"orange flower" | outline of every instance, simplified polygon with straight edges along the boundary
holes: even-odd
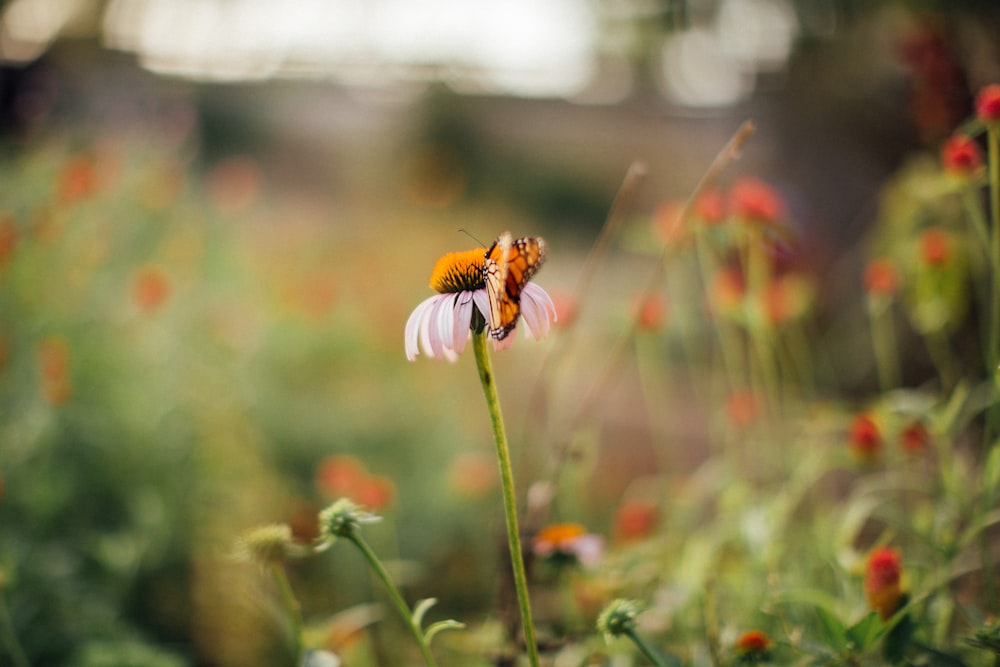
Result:
[[[770,647],[772,642],[766,633],[760,630],[753,629],[743,633],[737,640],[735,644],[736,648],[744,655],[760,655],[766,652]]]
[[[711,189],[703,191],[695,200],[694,205],[694,212],[704,223],[711,224],[717,224],[721,222],[725,219],[726,209],[726,203],[722,193],[717,190]]]
[[[320,493],[325,497],[332,500],[344,497],[352,497],[361,481],[367,474],[364,465],[356,457],[345,455],[333,455],[323,459],[317,467],[315,475],[315,484]]]
[[[657,293],[646,295],[639,295],[635,300],[633,307],[637,320],[637,325],[640,330],[653,331],[657,330],[662,327],[666,319],[667,311],[666,305],[662,297]]]
[[[588,534],[583,526],[576,523],[561,523],[549,525],[537,533],[533,541],[533,547],[535,554],[541,557],[559,559],[574,558],[580,563],[586,566],[595,563],[600,557],[603,550],[603,542],[599,536]]]
[[[729,203],[730,211],[735,215],[750,220],[770,224],[777,224],[784,215],[784,204],[780,196],[773,187],[762,181],[752,178],[741,178],[733,185],[729,193]]]
[[[964,135],[954,135],[947,140],[942,147],[941,154],[942,167],[948,172],[957,175],[970,175],[981,169],[983,163],[982,152],[978,144],[970,138]]]
[[[39,343],[36,349],[36,353],[41,377],[42,391],[46,401],[52,405],[62,405],[67,401],[71,393],[71,386],[69,370],[70,356],[70,349],[67,340],[60,336],[50,336]]]
[[[68,204],[77,202],[90,197],[96,192],[98,183],[96,165],[90,157],[80,156],[69,161],[64,165],[59,177],[57,189],[57,199],[62,203]]]
[[[878,612],[883,620],[890,618],[898,609],[902,597],[901,582],[901,558],[898,550],[888,547],[880,547],[871,552],[866,563],[865,572],[864,589],[871,609]]]
[[[991,84],[982,88],[977,96],[975,105],[977,118],[987,124],[994,123],[1000,120],[1000,84]]]
[[[171,290],[170,279],[162,268],[155,266],[147,266],[136,271],[132,283],[132,294],[133,300],[140,310],[147,312],[152,312],[161,306],[168,298]]]
[[[868,293],[872,295],[892,296],[897,290],[899,285],[899,277],[895,265],[889,260],[882,257],[871,261],[866,268],[864,278],[865,286]]]
[[[854,417],[849,428],[849,447],[858,460],[868,463],[873,461],[877,458],[882,443],[882,439],[878,425],[869,414],[861,413]]]
[[[938,228],[929,228],[922,233],[920,237],[920,242],[921,258],[925,264],[931,267],[939,267],[945,264],[951,258],[951,243],[947,234],[942,230]]]
[[[617,510],[614,523],[614,534],[616,539],[620,541],[627,541],[641,539],[649,535],[657,523],[659,516],[659,508],[653,503],[642,500],[630,500],[622,503]]]
[[[378,511],[386,509],[394,503],[396,496],[396,489],[394,483],[387,477],[375,475],[367,475],[359,482],[352,496],[353,500],[367,509]]]
[[[746,390],[737,390],[730,394],[726,402],[726,415],[732,426],[739,428],[747,426],[753,422],[757,417],[759,409],[758,401],[753,392]]]

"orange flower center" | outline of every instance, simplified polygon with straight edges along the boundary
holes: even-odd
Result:
[[[439,293],[456,293],[466,291],[473,291],[484,286],[483,270],[486,248],[478,248],[468,251],[449,253],[441,257],[434,266],[430,280],[430,286]]]

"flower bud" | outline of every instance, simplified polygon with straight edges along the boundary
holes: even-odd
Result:
[[[597,629],[608,638],[630,633],[636,628],[636,618],[639,612],[639,604],[636,600],[616,599],[609,604],[601,613],[597,620]]]

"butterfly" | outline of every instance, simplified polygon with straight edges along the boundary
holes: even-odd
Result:
[[[544,239],[540,237],[524,237],[513,240],[510,232],[503,232],[486,252],[483,273],[490,308],[489,336],[497,340],[502,340],[515,328],[520,312],[520,295],[526,284],[541,266],[545,258],[546,246]]]

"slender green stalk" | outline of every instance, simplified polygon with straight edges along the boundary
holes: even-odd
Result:
[[[529,660],[532,667],[539,667],[540,661],[533,622],[525,568],[522,553],[518,523],[516,500],[510,454],[494,375],[488,350],[485,330],[472,334],[476,362],[491,419],[500,471],[507,532],[515,586]]]
[[[872,340],[873,352],[875,357],[877,378],[880,390],[884,392],[899,386],[900,378],[899,362],[896,350],[896,342],[891,310],[884,295],[869,295],[867,300],[870,330]]]
[[[404,621],[419,647],[425,663],[429,667],[436,667],[436,663],[422,632],[414,620],[412,612],[392,580],[388,572],[377,556],[357,530],[352,530],[344,536],[359,549],[376,575],[382,582],[391,601]]]
[[[633,629],[629,629],[623,632],[640,650],[652,663],[658,667],[666,667],[666,666],[661,657],[655,653]]]
[[[30,667],[30,663],[14,631],[12,622],[6,605],[0,596],[0,645],[4,646],[12,661],[13,667]]]
[[[293,664],[297,667],[302,663],[304,645],[303,622],[301,612],[301,607],[293,592],[283,564],[279,562],[270,562],[271,573],[278,588],[279,594],[292,624],[293,640]]]
[[[998,364],[1000,357],[1000,270],[1000,125],[992,123],[987,127],[988,145],[991,234],[991,257],[992,287],[989,338],[989,349],[987,375],[988,380],[996,383]],[[984,531],[980,541],[982,563],[985,581],[986,597],[990,611],[997,611],[997,600],[994,569],[991,556],[991,546]],[[994,404],[987,410],[986,425],[984,430],[985,456],[989,456],[990,452],[995,445],[996,425],[998,409]],[[992,504],[995,490],[991,488],[983,488],[984,511],[989,511]]]

